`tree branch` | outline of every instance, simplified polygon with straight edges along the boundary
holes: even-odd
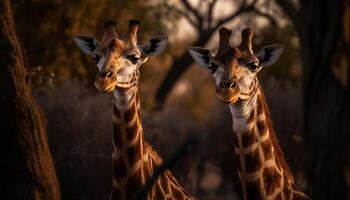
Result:
[[[255,0],[248,6],[245,5],[245,1],[242,1],[240,8],[235,12],[231,15],[219,21],[216,25],[212,30],[214,31],[218,29],[219,27],[235,18],[239,15],[245,12],[252,11],[254,8],[255,3],[256,5],[257,0]]]
[[[299,12],[295,6],[288,0],[276,0],[277,2],[280,6],[285,12],[291,20],[295,25],[298,30],[300,27]]]
[[[192,6],[189,2],[188,0],[181,0],[182,4],[184,5],[186,9],[193,13],[199,23],[202,22],[203,22],[203,18],[198,11],[194,8]]]
[[[199,23],[192,19],[190,15],[183,10],[180,9],[175,6],[172,6],[168,4],[168,1],[165,1],[163,5],[167,10],[172,11],[177,14],[183,17],[185,17],[188,22],[193,26],[199,28]]]
[[[259,15],[268,19],[273,26],[277,26],[278,24],[276,20],[270,15],[266,13],[263,13],[263,12],[259,10],[254,6],[252,9],[252,13],[253,12],[258,15]]]
[[[208,11],[208,15],[207,13],[208,17],[208,29],[210,29],[212,24],[213,10],[215,6],[218,1],[219,0],[211,0],[213,1],[209,4]]]

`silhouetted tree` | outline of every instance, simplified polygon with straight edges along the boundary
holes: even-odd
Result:
[[[277,0],[278,3],[288,15],[295,26],[300,38],[300,44],[302,52],[303,74],[304,100],[304,132],[306,155],[306,166],[307,173],[310,183],[310,190],[314,199],[349,199],[349,195],[347,190],[345,169],[349,155],[348,145],[350,130],[350,93],[349,89],[350,79],[350,1],[346,0],[325,1],[313,0],[302,0],[298,6],[287,0]]]
[[[60,199],[59,187],[53,163],[48,145],[45,127],[45,121],[42,116],[42,113],[38,106],[33,99],[31,89],[30,76],[26,68],[24,52],[17,38],[15,23],[13,18],[10,0],[2,0],[0,3],[0,22],[1,26],[0,33],[0,89],[1,93],[0,98],[0,118],[1,124],[0,131],[1,135],[0,146],[0,155],[1,159],[0,164],[0,185],[2,198],[8,199],[49,200],[56,200]]]

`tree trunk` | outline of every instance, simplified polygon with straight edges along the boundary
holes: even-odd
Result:
[[[345,171],[346,161],[349,155],[347,145],[350,138],[350,102],[349,79],[350,56],[349,49],[350,44],[349,40],[350,36],[349,29],[350,25],[349,12],[349,2],[338,0],[334,1],[302,0],[300,7],[300,27],[299,34],[301,41],[301,46],[303,59],[304,97],[304,133],[306,156],[306,170],[310,183],[310,190],[312,198],[321,200],[338,199],[348,199]]]
[[[178,80],[185,72],[190,66],[193,61],[193,59],[192,59],[187,51],[185,51],[179,58],[175,59],[171,67],[166,76],[160,85],[156,93],[156,99],[155,97],[156,105],[156,109],[161,109],[166,100],[167,97],[173,88],[175,84]],[[198,31],[200,35],[197,41],[192,44],[192,46],[198,46],[203,47],[207,43],[214,31],[210,30],[211,31]]]
[[[190,56],[186,51],[182,56],[174,60],[173,64],[171,68],[168,72],[165,78],[162,82],[158,90],[157,91],[155,100],[156,102],[156,109],[161,109],[167,97],[172,90],[175,84],[181,76],[189,67],[193,60]]]
[[[0,89],[1,93],[0,98],[0,132],[1,136],[0,145],[0,155],[1,159],[0,164],[0,185],[3,198],[24,200],[28,199],[43,200],[56,200],[60,199],[59,185],[57,179],[54,166],[48,145],[43,114],[33,99],[31,90],[30,77],[25,67],[24,52],[17,38],[15,26],[11,8],[10,0],[2,0],[0,4]]]

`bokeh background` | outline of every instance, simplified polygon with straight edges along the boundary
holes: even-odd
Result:
[[[54,0],[14,0],[12,5],[19,37],[25,49],[29,67],[33,78],[33,91],[36,99],[44,110],[47,120],[47,131],[49,143],[56,169],[63,199],[78,199],[93,200],[108,199],[111,181],[112,95],[98,92],[93,83],[97,68],[91,58],[80,51],[72,39],[73,34],[82,34],[93,35],[100,40],[102,35],[104,20],[117,20],[117,32],[121,34],[126,33],[129,19],[140,19],[139,43],[146,42],[149,37],[159,35],[167,35],[170,41],[163,53],[159,56],[150,58],[141,68],[140,90],[143,125],[146,139],[161,156],[164,160],[189,137],[195,135],[199,141],[183,158],[179,159],[171,169],[180,182],[195,196],[201,199],[239,199],[239,182],[236,175],[231,125],[231,117],[228,107],[219,101],[215,95],[214,82],[209,73],[193,63],[186,51],[187,46],[204,46],[215,51],[217,47],[219,27],[225,26],[233,30],[231,42],[234,46],[240,43],[240,31],[248,26],[255,29],[254,48],[257,53],[262,46],[280,42],[287,47],[281,57],[273,66],[265,68],[258,75],[265,93],[278,139],[299,186],[311,196],[319,197],[322,192],[330,194],[317,199],[330,199],[335,190],[328,185],[342,190],[341,198],[348,199],[350,174],[348,165],[349,153],[346,143],[350,130],[348,129],[331,144],[321,146],[329,151],[318,154],[321,161],[313,165],[309,155],[320,147],[310,147],[305,139],[307,126],[303,125],[305,118],[305,104],[302,103],[305,96],[303,61],[306,57],[301,49],[306,38],[299,35],[306,32],[296,20],[288,5],[296,10],[311,5],[321,12],[325,8],[309,1],[308,5],[303,5],[299,1],[273,0],[127,0],[76,0],[72,1]],[[310,173],[310,167],[323,166],[316,170],[328,177],[334,177],[333,171],[340,171],[342,180],[326,179],[329,191],[319,191],[313,186],[315,174]],[[329,159],[334,154],[339,155],[341,161]],[[340,83],[344,83],[342,76],[344,71],[337,76]],[[342,123],[350,123],[347,112]],[[332,132],[326,137],[331,138],[338,132]],[[342,109],[349,110],[348,101]],[[346,96],[349,100],[349,89],[345,89]]]

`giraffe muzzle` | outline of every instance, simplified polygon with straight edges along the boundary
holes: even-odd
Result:
[[[110,69],[106,70],[100,70],[97,74],[95,81],[95,85],[97,89],[103,92],[107,92],[106,93],[113,91],[116,85],[116,80],[114,74],[115,74],[113,70],[109,70]]]
[[[237,85],[236,81],[235,81],[231,79],[229,80],[223,80],[220,85],[221,88],[224,89],[235,89]]]
[[[99,77],[102,78],[108,78],[112,77],[114,73],[113,72],[112,70],[100,70],[98,74]]]

